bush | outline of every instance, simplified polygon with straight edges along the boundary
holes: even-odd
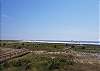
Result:
[[[85,49],[84,45],[83,47],[80,48]]]

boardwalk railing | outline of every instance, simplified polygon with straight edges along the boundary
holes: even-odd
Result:
[[[22,55],[24,55],[30,52],[29,51],[28,49],[12,49],[10,50],[9,50],[5,52],[5,51],[0,54],[0,63],[2,63],[7,60],[18,57]]]

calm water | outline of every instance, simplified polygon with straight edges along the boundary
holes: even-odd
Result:
[[[46,40],[34,40],[30,41],[24,41],[27,42],[34,42],[47,43],[63,43],[76,44],[89,44],[100,45],[100,41],[58,41]]]

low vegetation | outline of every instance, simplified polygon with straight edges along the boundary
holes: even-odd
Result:
[[[89,64],[77,63],[74,61],[75,57],[76,56],[70,55],[66,55],[58,54],[60,55],[52,54],[38,54],[30,53],[28,54],[27,54],[23,56],[9,60],[5,61],[5,62],[0,64],[0,71],[100,71],[100,64]],[[59,44],[51,43],[53,44],[47,43],[39,43],[23,42],[19,42],[21,43],[14,41],[12,42],[14,43],[12,43],[8,41],[0,41],[0,47],[3,48],[12,48],[17,49],[26,48],[30,50],[31,51],[40,51],[38,50],[52,52],[61,51],[65,51],[72,50],[78,52],[94,53],[98,53],[100,52],[100,48],[99,48],[100,46],[96,45],[80,45],[64,44]],[[68,48],[70,49],[67,49]]]

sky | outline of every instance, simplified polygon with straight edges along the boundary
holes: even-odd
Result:
[[[16,40],[14,39],[21,40],[87,40],[92,41],[90,40],[98,41],[99,39],[100,34],[99,31],[100,30],[99,27],[99,0],[0,0],[0,4],[1,12],[0,10],[1,17],[0,21],[1,31],[0,30],[1,37],[0,39],[11,39]]]

